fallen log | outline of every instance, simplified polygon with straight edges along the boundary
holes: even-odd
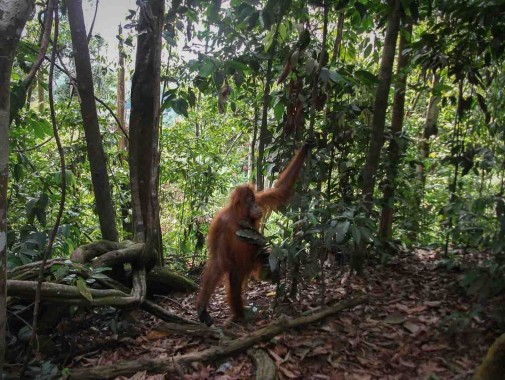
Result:
[[[139,300],[121,291],[114,289],[95,289],[87,288],[85,289],[74,286],[44,282],[41,288],[41,299],[45,301],[75,305],[90,306],[104,306],[108,305],[112,306],[125,307],[137,304]],[[35,300],[37,281],[31,281],[7,280],[7,290],[10,297],[18,297],[30,300]]]
[[[192,280],[165,267],[156,267],[146,274],[147,291],[149,295],[167,295],[174,292],[190,293],[197,289],[196,283]],[[94,278],[94,280],[104,288],[114,288],[122,291],[128,294],[130,291],[129,286],[131,282],[132,274],[130,270],[123,279],[127,280],[121,283],[110,277],[106,277],[102,271],[95,279],[95,271],[88,266],[78,262],[73,262],[67,259],[53,259],[46,262],[44,269],[44,276],[46,277],[55,272],[59,266],[68,268],[68,273],[78,273],[82,278],[87,279]],[[14,268],[14,269],[7,271],[7,280],[13,280],[36,281],[39,273],[41,262],[38,261]]]
[[[144,358],[131,361],[120,362],[109,366],[96,366],[89,368],[70,369],[70,377],[82,379],[104,379],[113,378],[119,376],[130,376],[140,371],[146,370],[150,373],[155,373],[180,374],[180,368],[195,362],[210,362],[237,354],[246,351],[258,343],[267,341],[286,330],[317,322],[331,315],[337,314],[343,310],[354,307],[367,301],[368,297],[363,295],[314,312],[297,318],[291,319],[284,317],[279,318],[267,326],[245,336],[234,340],[227,341],[220,345],[198,352],[190,353],[173,357],[170,359],[160,359]]]

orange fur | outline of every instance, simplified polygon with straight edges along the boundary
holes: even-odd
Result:
[[[232,192],[229,204],[217,213],[211,223],[207,240],[209,255],[202,277],[202,283],[197,303],[197,310],[200,321],[211,324],[212,319],[207,311],[207,305],[212,294],[222,278],[226,276],[226,285],[228,302],[233,312],[234,320],[241,320],[244,316],[242,289],[251,273],[259,270],[263,262],[257,258],[259,246],[247,243],[236,235],[237,230],[244,228],[238,223],[242,221],[247,222],[256,229],[259,230],[261,222],[261,213],[259,213],[258,206],[264,214],[287,202],[292,193],[294,185],[298,176],[309,147],[305,144],[282,173],[273,188],[263,191],[255,192],[252,185],[241,185]]]

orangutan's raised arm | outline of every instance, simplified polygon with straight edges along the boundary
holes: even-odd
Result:
[[[298,177],[305,158],[310,148],[309,144],[305,143],[296,154],[287,167],[280,175],[273,188],[257,192],[256,195],[256,203],[264,210],[274,210],[279,206],[286,203],[292,194],[295,183]]]

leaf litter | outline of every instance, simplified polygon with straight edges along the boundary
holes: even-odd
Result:
[[[288,331],[257,347],[266,351],[277,368],[279,379],[328,379],[335,380],[470,379],[489,346],[498,334],[497,326],[485,313],[479,318],[472,318],[465,328],[451,330],[448,326],[452,312],[472,309],[472,302],[459,285],[460,273],[436,266],[436,255],[427,250],[420,250],[395,258],[393,263],[367,267],[363,276],[350,275],[347,267],[326,268],[325,278],[327,293],[326,302],[337,302],[361,292],[370,295],[368,304],[345,311],[318,324],[306,326],[302,329]],[[84,347],[91,342],[116,340],[117,345],[73,356],[65,364],[67,368],[111,364],[126,360],[149,358],[170,358],[175,355],[203,350],[219,343],[209,338],[157,331],[159,320],[141,311],[129,312],[130,324],[134,332],[130,335],[111,326],[102,315],[96,313],[88,317],[87,325],[95,327],[84,330],[73,329],[71,340],[73,348]],[[224,327],[238,338],[268,324],[280,313],[295,317],[305,311],[320,308],[321,293],[319,280],[300,282],[299,296],[289,303],[280,303],[274,313],[272,306],[275,287],[267,283],[251,283],[245,295],[247,305],[254,310],[253,321],[246,325],[235,325],[228,322],[229,312],[223,287],[219,288],[212,300],[209,309],[218,327]],[[180,372],[184,379],[243,379],[254,378],[254,367],[249,356],[245,353],[214,363],[194,363]],[[157,298],[156,302],[180,316],[193,319],[196,294]],[[147,368],[130,379],[160,379],[162,374],[150,374]],[[76,324],[75,320],[66,320],[67,324]]]

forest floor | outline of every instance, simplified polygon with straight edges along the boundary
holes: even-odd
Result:
[[[489,346],[498,335],[495,324],[486,317],[465,317],[474,307],[459,285],[463,273],[439,267],[436,252],[418,249],[415,253],[398,256],[386,265],[369,266],[362,277],[350,276],[347,267],[330,268],[327,272],[326,284],[327,302],[338,301],[360,293],[369,294],[369,302],[327,318],[323,322],[288,331],[267,343],[259,345],[274,361],[279,379],[340,379],[345,380],[392,379],[470,379]],[[203,350],[217,343],[209,338],[170,334],[157,330],[158,320],[142,312],[129,313],[128,321],[110,322],[115,312],[110,312],[111,319],[98,310],[94,316],[89,314],[80,321],[81,328],[76,330],[69,325],[63,330],[74,330],[72,334],[64,334],[67,344],[82,348],[95,341],[97,349],[72,358],[66,365],[70,368],[103,365],[142,358],[161,358]],[[274,289],[270,284],[253,282],[246,293],[247,303],[257,309],[253,322],[243,326],[226,323],[229,313],[222,286],[214,295],[210,309],[217,327],[224,326],[240,337],[265,326],[275,318],[271,311]],[[185,379],[243,379],[254,378],[254,367],[248,355],[244,353],[212,364],[197,363],[184,369]],[[299,298],[283,309],[282,313],[295,317],[306,311],[317,308],[322,296],[318,281],[302,285]],[[194,320],[195,294],[158,298],[158,303],[171,312]],[[154,375],[144,372],[136,374],[135,379],[164,379],[162,374]],[[103,341],[110,341],[110,348],[104,348]],[[76,327],[76,321],[69,323]],[[83,331],[85,325],[91,327]]]

